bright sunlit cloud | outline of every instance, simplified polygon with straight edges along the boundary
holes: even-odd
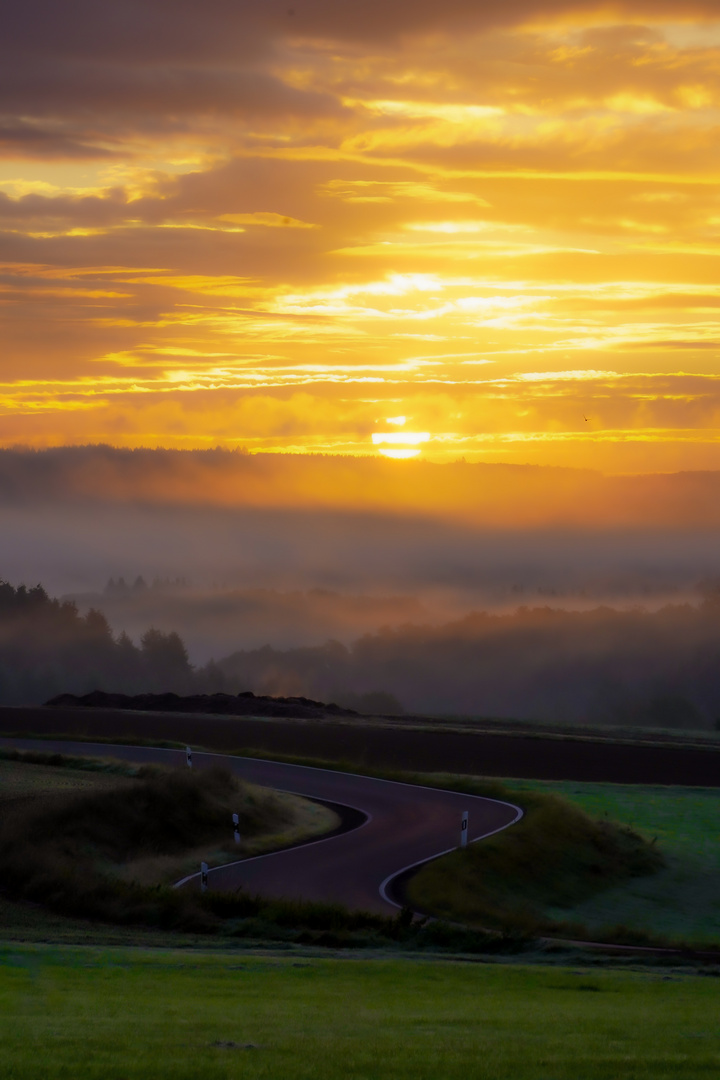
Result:
[[[405,432],[391,432],[387,433],[373,433],[372,438],[373,445],[388,444],[405,444],[413,446],[426,442],[430,439],[429,433]]]

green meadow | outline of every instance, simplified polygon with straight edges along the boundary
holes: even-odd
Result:
[[[616,970],[383,958],[322,958],[299,954],[283,957],[239,951],[227,954],[130,949],[67,948],[11,945],[0,949],[0,1075],[6,1080],[228,1080],[235,1077],[269,1080],[405,1080],[628,1080],[680,1080],[717,1075],[720,1065],[717,980],[676,970]]]
[[[549,909],[548,914],[559,919],[573,919],[595,928],[621,924],[678,939],[720,943],[720,789],[513,780],[509,782],[515,790],[554,792],[577,804],[593,816],[624,823],[656,843],[665,858],[666,867],[649,876],[635,878],[602,892],[568,910],[564,908]]]
[[[555,945],[527,947],[514,956],[465,955],[416,952],[411,944],[369,944],[362,950],[226,939],[215,945],[209,936],[73,920],[28,903],[14,904],[0,896],[0,926],[19,941],[0,944],[0,1077],[4,1080],[361,1080],[693,1080],[720,1073],[720,998],[716,965],[695,964],[690,958],[614,958]],[[594,889],[571,906],[545,909],[549,917],[599,927],[621,923],[677,938],[720,941],[720,790],[510,781],[505,792],[494,781],[435,775],[417,780],[527,800],[569,824],[579,855],[605,836],[609,860],[645,858],[648,850],[660,850],[666,864],[654,873],[629,877],[610,889]],[[7,798],[22,808],[27,800],[82,794],[96,804],[113,784],[119,794],[131,781],[96,769],[80,772],[26,760],[11,770],[0,760],[0,776]],[[598,830],[566,805],[541,795],[559,795],[608,825]],[[501,858],[510,859],[509,831],[494,838]],[[587,893],[584,873],[565,887]],[[629,826],[641,839],[618,834],[614,821]]]

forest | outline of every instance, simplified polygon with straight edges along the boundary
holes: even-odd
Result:
[[[698,603],[668,604],[654,611],[638,607],[623,610],[602,605],[582,612],[547,606],[521,608],[509,613],[476,612],[440,626],[407,624],[364,635],[348,646],[332,640],[314,648],[240,650],[217,663],[229,691],[243,686],[259,693],[304,694],[354,707],[352,696],[382,689],[411,713],[476,715],[665,728],[715,728],[720,716],[720,591],[709,587]]]
[[[306,697],[373,714],[472,715],[670,728],[717,728],[720,715],[720,587],[708,586],[695,603],[667,604],[657,610],[600,606],[580,612],[554,607],[523,607],[501,614],[479,611],[441,625],[409,623],[365,633],[349,644],[333,640],[281,650],[267,645],[239,650],[194,667],[180,634],[148,627],[135,643],[125,631],[115,635],[105,615],[94,607],[82,615],[72,601],[52,599],[40,584],[31,588],[0,582],[0,704],[36,706],[61,693],[82,695],[96,690],[128,694],[173,692],[178,694],[241,693]]]

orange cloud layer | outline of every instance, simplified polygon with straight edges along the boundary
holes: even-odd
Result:
[[[369,453],[385,416],[408,415],[407,432],[427,432],[426,458],[593,464],[616,472],[719,466],[717,359],[720,348],[720,217],[717,127],[720,117],[720,22],[715,3],[630,0],[609,6],[574,0],[517,0],[493,7],[469,1],[350,5],[308,0],[299,7],[243,2],[234,5],[120,1],[102,6],[74,0],[62,12],[42,1],[14,14],[0,44],[0,258],[0,440],[38,445],[101,440],[128,446],[245,446],[249,449]]]

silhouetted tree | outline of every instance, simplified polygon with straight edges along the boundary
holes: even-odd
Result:
[[[157,689],[183,692],[189,689],[190,677],[192,672],[187,651],[181,638],[174,632],[166,633],[150,627],[141,638],[141,651],[149,678]]]
[[[176,633],[147,632],[140,650],[124,632],[115,640],[105,615],[97,609],[90,609],[83,617],[74,603],[51,599],[40,585],[29,588],[0,581],[0,704],[38,704],[62,692],[85,693],[95,689],[132,693],[171,690],[182,692],[190,688],[193,674],[183,642]]]

